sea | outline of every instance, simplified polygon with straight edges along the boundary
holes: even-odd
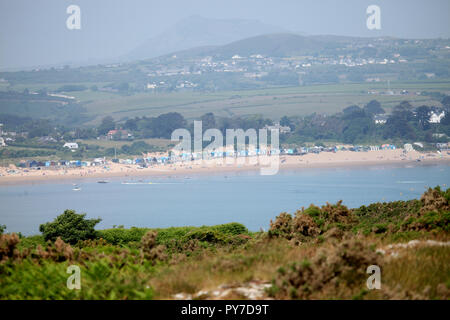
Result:
[[[439,185],[443,188],[447,188],[450,181],[450,164],[418,164],[351,166],[336,168],[312,168],[281,170],[278,174],[270,176],[259,175],[259,171],[241,171],[233,173],[195,174],[173,176],[109,178],[106,183],[98,183],[98,179],[68,180],[10,185],[0,185],[0,224],[7,225],[7,232],[20,232],[24,235],[39,234],[39,225],[53,220],[66,209],[72,209],[79,213],[86,213],[88,218],[102,218],[96,229],[103,229],[121,225],[125,227],[144,227],[161,228],[175,226],[192,226],[213,225],[234,222],[243,223],[250,231],[267,230],[272,219],[282,212],[294,213],[296,210],[311,204],[322,205],[343,200],[343,204],[352,208],[376,202],[383,202],[419,198],[426,188]]]

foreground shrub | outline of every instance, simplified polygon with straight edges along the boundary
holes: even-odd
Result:
[[[153,231],[149,231],[141,238],[141,257],[146,260],[150,260],[151,262],[155,262],[158,260],[162,260],[162,261],[167,259],[167,255],[165,253],[165,246],[161,245],[157,245],[156,240],[157,236],[157,232]]]
[[[422,195],[420,201],[422,205],[419,212],[410,213],[405,218],[401,226],[401,231],[438,231],[442,230],[446,232],[450,232],[450,189],[447,189],[444,193],[439,186],[434,189],[430,188]]]
[[[0,237],[0,262],[4,261],[10,258],[12,258],[18,255],[18,251],[16,247],[20,241],[18,235],[14,233],[12,234],[1,234]]]
[[[292,221],[292,217],[289,213],[284,212],[275,218],[275,221],[270,220],[269,236],[279,236],[284,237],[289,239],[293,236],[292,232],[293,228]]]
[[[73,263],[67,261],[59,263],[49,260],[43,260],[38,264],[26,258],[21,263],[0,265],[0,274],[5,275],[0,277],[0,300],[21,299],[57,300],[62,299],[72,300],[77,299],[87,300],[100,299],[143,299],[148,300],[154,298],[154,289],[149,285],[152,275],[148,268],[141,265],[125,265],[121,267],[112,267],[107,259],[98,259],[80,265],[82,278],[81,283],[81,290],[68,290],[66,284],[68,275],[66,271],[68,266]]]
[[[421,213],[433,212],[450,211],[450,188],[443,192],[438,185],[435,189],[430,188],[422,195],[420,200],[422,204]]]
[[[295,263],[285,268],[280,268],[271,288],[269,292],[274,298],[283,299],[289,298],[294,299],[334,298],[348,298],[365,288],[367,279],[366,268],[370,265],[377,265],[380,261],[380,256],[368,247],[356,240],[346,240],[335,247],[322,248],[315,254],[311,260],[306,259],[299,263]]]
[[[72,260],[74,256],[74,252],[71,246],[63,241],[59,236],[54,243],[48,243],[47,250],[44,250],[42,246],[39,244],[36,250],[37,258],[44,259],[49,259],[58,262],[60,262],[68,260]]]
[[[131,242],[140,242],[142,238],[146,233],[150,229],[146,228],[142,228],[132,227],[130,229],[118,228],[109,229],[103,230],[98,231],[98,235],[106,241],[111,244],[116,245],[127,245]]]
[[[357,220],[352,211],[342,204],[342,200],[333,205],[327,203],[325,206],[319,207],[312,205],[306,209],[297,210],[294,217],[287,213],[281,213],[275,220],[270,222],[269,237],[279,236],[289,239],[298,238],[303,240],[307,240],[326,233],[328,231],[337,228],[344,230],[350,230]],[[341,234],[337,232],[333,232],[334,236]]]
[[[97,233],[94,228],[102,219],[85,219],[86,214],[78,214],[71,210],[65,210],[63,214],[60,215],[52,222],[40,225],[39,229],[42,233],[46,241],[54,241],[59,237],[65,242],[72,244],[76,244],[79,241],[97,238]]]
[[[236,236],[247,235],[249,232],[247,228],[241,224],[237,223],[230,223],[226,224],[212,226],[190,227],[173,227],[161,229],[154,229],[157,233],[156,243],[172,248],[175,240],[180,246],[184,246],[183,242],[187,242],[194,239],[202,238],[211,240],[216,243],[215,239],[225,239],[236,238]],[[124,246],[128,245],[132,242],[140,242],[142,238],[150,229],[148,228],[139,228],[133,227],[129,229],[121,228],[106,229],[98,231],[98,236],[102,238],[111,244]],[[211,237],[206,235],[211,232]]]
[[[216,231],[225,235],[236,236],[236,235],[247,234],[249,233],[248,229],[243,225],[239,223],[233,222],[234,223],[229,223],[225,224],[217,225],[210,227],[212,229]]]

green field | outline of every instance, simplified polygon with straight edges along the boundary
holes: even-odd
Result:
[[[369,91],[383,92],[388,90],[387,83],[351,83],[315,85],[294,87],[276,87],[256,90],[224,91],[210,93],[200,92],[146,93],[138,93],[127,95],[115,93],[89,90],[63,93],[75,97],[85,108],[88,116],[92,119],[88,124],[97,125],[105,115],[110,115],[116,120],[122,120],[138,116],[156,116],[169,112],[179,112],[188,120],[196,119],[204,113],[212,112],[217,116],[242,116],[259,114],[277,121],[282,116],[307,115],[315,112],[320,113],[332,114],[340,111],[346,107],[354,104],[362,106],[371,100],[377,99],[388,112],[392,107],[404,100],[408,100],[414,106],[426,105],[433,106],[439,106],[440,102],[428,96],[424,96],[416,93],[426,91],[431,92],[450,93],[450,80],[434,81],[390,82],[390,89],[394,91],[406,90],[410,93],[404,95],[396,94],[392,95],[384,94],[368,94]],[[8,88],[5,83],[0,83],[0,90],[11,90],[22,91],[26,88],[33,91],[44,88],[54,90],[64,85],[60,83],[42,85],[36,84],[19,84]],[[106,83],[72,83],[89,87],[93,85],[100,87]]]
[[[340,111],[349,105],[356,104],[361,106],[373,99],[380,101],[383,107],[388,111],[395,105],[404,100],[409,100],[413,106],[426,105],[440,105],[440,102],[427,96],[415,95],[416,91],[429,91],[446,92],[450,91],[450,82],[429,82],[391,83],[391,90],[408,90],[410,94],[402,95],[367,94],[369,90],[387,91],[386,84],[352,84],[324,85],[282,88],[273,88],[261,90],[234,91],[211,93],[176,93],[166,94],[144,93],[128,96],[122,96],[116,95],[112,98],[91,97],[93,101],[85,103],[88,114],[97,117],[92,123],[98,123],[102,116],[111,115],[117,120],[138,116],[157,116],[163,113],[172,112],[180,112],[187,120],[192,120],[208,112],[212,112],[217,116],[242,116],[257,114],[276,120],[285,115],[306,115],[314,112],[332,114]],[[79,97],[77,92],[71,94],[83,100],[83,92]]]

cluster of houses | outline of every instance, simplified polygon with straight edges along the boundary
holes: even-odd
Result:
[[[115,130],[110,130],[106,135],[106,140],[133,140],[134,138],[134,136],[128,130],[118,129],[113,129]]]
[[[184,60],[178,60],[176,55],[172,56],[171,65],[161,65],[154,69],[152,68],[147,70],[147,77],[165,76],[167,77],[174,76],[180,76],[193,74],[198,75],[211,72],[221,73],[234,72],[244,73],[244,77],[255,78],[267,75],[269,71],[278,70],[288,70],[297,71],[306,69],[316,65],[341,65],[347,67],[353,67],[378,64],[381,65],[404,63],[409,62],[401,56],[399,52],[391,55],[383,58],[361,58],[353,54],[341,55],[317,56],[313,55],[298,56],[286,58],[272,57],[260,54],[254,54],[247,56],[243,56],[236,54],[225,57],[215,57],[209,56],[192,59],[189,65],[186,65]],[[147,89],[153,89],[165,83],[148,83]]]
[[[18,136],[22,136],[22,137],[27,135],[27,133],[21,133],[19,134],[15,132],[11,131],[3,131],[3,125],[4,124],[0,123],[0,147],[6,147],[8,142],[14,142],[16,137]]]
[[[429,114],[429,118],[428,122],[430,123],[437,124],[441,122],[441,121],[445,116],[445,111],[440,109],[441,108],[433,107]],[[389,115],[385,114],[377,114],[375,115],[374,116],[374,122],[377,124],[386,124],[387,121],[389,117]]]
[[[302,147],[298,149],[294,149],[294,154],[304,155],[310,153],[331,152],[346,151],[359,152],[363,152],[383,150],[395,150],[397,146],[390,144],[384,144],[379,146],[377,145],[365,146],[357,145],[359,146],[339,145],[328,147],[319,146],[307,147]]]

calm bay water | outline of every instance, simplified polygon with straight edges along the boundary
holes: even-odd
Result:
[[[6,224],[8,232],[21,232],[26,235],[38,234],[39,224],[52,220],[67,208],[86,213],[88,217],[103,219],[97,228],[107,228],[117,225],[145,227],[195,226],[237,222],[242,223],[255,232],[261,228],[268,228],[270,220],[283,211],[292,213],[297,209],[312,203],[319,205],[343,199],[346,206],[355,207],[373,202],[414,199],[419,198],[427,186],[447,186],[450,182],[450,165],[423,165],[419,164],[414,166],[373,166],[369,167],[305,169],[288,171],[283,171],[273,176],[261,176],[256,172],[245,172],[170,178],[165,177],[133,178],[111,178],[107,184],[100,184],[93,179],[47,183],[0,186],[0,224]],[[77,183],[81,190],[73,191],[73,183]],[[123,185],[124,181],[133,183]]]

